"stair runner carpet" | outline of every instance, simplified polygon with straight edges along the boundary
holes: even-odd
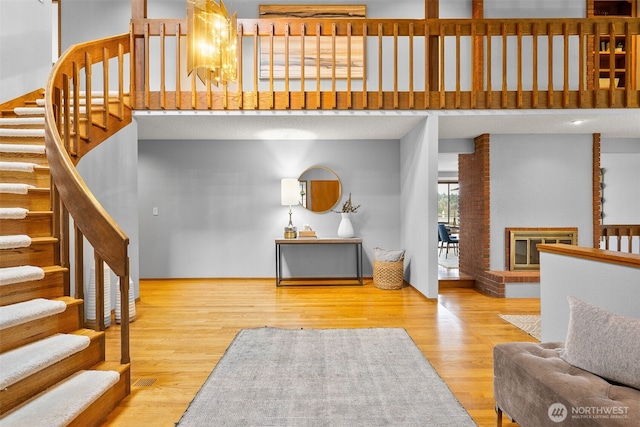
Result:
[[[6,162],[0,161],[0,170],[4,171],[25,172],[33,172],[37,165],[33,163],[25,162]]]
[[[10,412],[0,420],[0,424],[4,427],[18,427],[42,425],[43,421],[43,414],[46,414],[46,426],[51,427],[66,426],[111,387],[119,381],[119,374],[114,371],[80,371],[68,379],[59,383]]]
[[[88,347],[90,343],[90,338],[86,336],[69,334],[57,334],[52,336],[0,354],[0,365],[3,369],[0,373],[0,388],[5,388],[47,367]]]
[[[25,219],[28,213],[28,210],[23,208],[0,208],[0,219]]]
[[[17,267],[12,267],[0,268],[0,286],[43,279],[45,276],[44,270],[42,268],[35,266],[19,266]]]
[[[26,184],[1,183],[0,183],[0,193],[9,194],[27,194],[29,190],[35,188],[34,186]]]
[[[0,330],[32,321],[61,313],[66,310],[66,302],[57,300],[49,300],[41,298],[31,300],[0,307]]]
[[[45,145],[17,144],[0,144],[0,152],[9,153],[24,153],[43,154],[45,151]]]
[[[6,129],[4,128],[0,128],[0,136],[11,137],[45,137],[44,129],[14,129],[10,128]]]
[[[32,241],[30,237],[26,235],[12,235],[8,236],[0,236],[0,249],[13,249],[29,247]]]

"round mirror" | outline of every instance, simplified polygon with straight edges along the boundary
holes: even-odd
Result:
[[[300,204],[307,209],[317,213],[321,213],[329,211],[338,203],[341,197],[341,184],[338,176],[334,171],[324,166],[313,166],[304,171],[298,179],[300,183],[301,195]]]

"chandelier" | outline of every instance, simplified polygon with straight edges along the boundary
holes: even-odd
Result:
[[[187,64],[188,76],[194,71],[203,83],[209,81],[217,86],[221,82],[235,82],[237,77],[237,14],[235,13],[229,18],[228,12],[222,0],[218,3],[214,0],[188,0],[187,15]]]

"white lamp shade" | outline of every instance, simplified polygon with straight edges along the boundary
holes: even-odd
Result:
[[[300,192],[299,181],[295,178],[286,178],[281,180],[281,205],[297,205],[299,201],[300,197]]]

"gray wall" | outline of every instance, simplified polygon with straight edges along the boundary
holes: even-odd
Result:
[[[541,252],[541,328],[542,342],[564,342],[567,335],[570,313],[567,297],[570,295],[614,313],[634,318],[640,318],[640,289],[638,285],[640,281],[640,269],[608,262],[602,262],[546,252]]]
[[[592,226],[592,135],[491,135],[491,237],[491,255],[490,267],[494,270],[505,270],[505,240],[504,235],[506,227],[578,227],[579,246],[589,246],[593,245]]]
[[[601,143],[601,162],[600,166],[604,169],[603,210],[604,215],[603,224],[636,224],[640,223],[640,174],[640,139],[610,139],[602,138]]]
[[[402,139],[401,160],[401,203],[402,207],[400,232],[402,237],[402,245],[407,251],[405,258],[405,279],[428,298],[438,298],[438,288],[437,239],[436,235],[437,213],[437,175],[438,153],[438,119],[437,115],[431,115],[417,126]]]
[[[363,237],[365,253],[365,274],[371,275],[371,253],[374,246],[398,248],[400,244],[400,141],[375,140],[371,141],[346,140],[336,141],[140,141],[139,158],[140,271],[143,278],[164,277],[274,277],[275,239],[283,237],[283,229],[288,223],[288,206],[280,206],[280,178],[297,177],[311,165],[324,165],[335,171],[343,184],[342,204],[351,191],[353,203],[363,205],[351,219],[357,235]],[[326,273],[326,262],[333,265],[333,275],[339,276],[355,272],[349,253],[334,259],[335,251],[314,248],[312,252],[286,255],[286,275],[294,265],[296,274],[316,274],[320,271]],[[298,227],[308,224],[322,237],[336,236],[341,215],[334,213],[318,214],[293,206],[293,223]],[[158,207],[158,216],[153,215],[153,207]]]
[[[139,262],[137,162],[138,154],[137,125],[135,121],[134,122],[91,151],[81,159],[77,167],[78,171],[88,187],[99,202],[129,238],[130,276],[133,282],[134,296],[139,298]],[[93,250],[85,241],[85,254],[84,277],[85,289],[89,283],[90,271],[93,266]],[[111,308],[115,307],[115,276],[111,276],[113,287],[111,294],[112,303]]]
[[[37,0],[0,0],[0,102],[5,102],[40,88],[45,87],[52,63],[52,7],[51,0],[45,0],[41,3]]]

